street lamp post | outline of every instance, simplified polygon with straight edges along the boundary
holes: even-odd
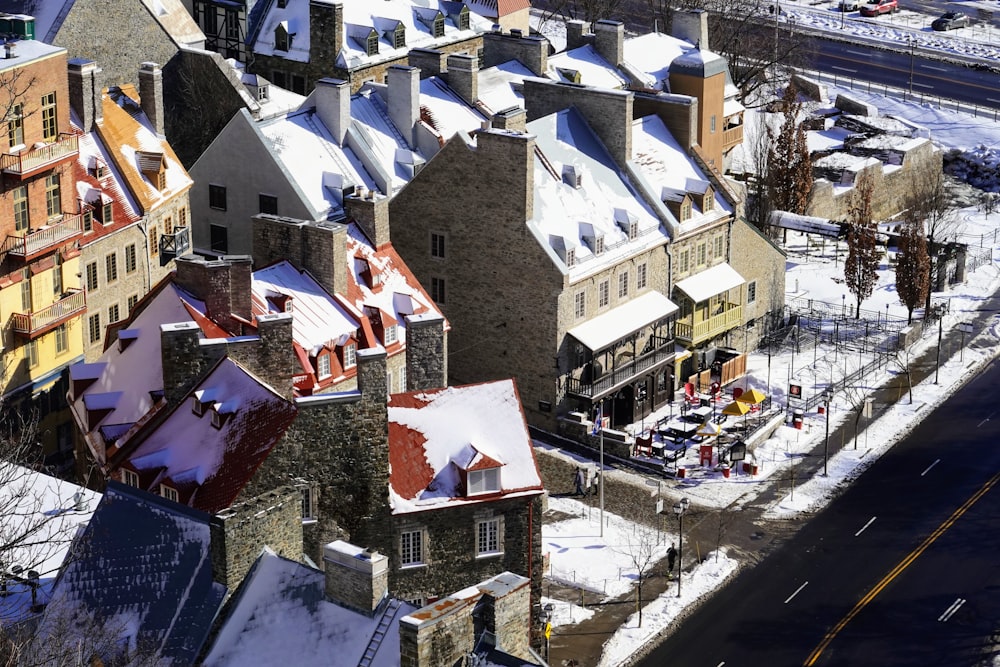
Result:
[[[938,314],[939,328],[937,344],[937,348],[935,370],[935,378],[934,383],[938,385],[938,379],[940,364],[940,360],[942,337],[943,318],[943,314],[939,309]]]
[[[689,498],[683,498],[673,505],[673,512],[677,515],[679,523],[679,530],[677,562],[678,572],[678,587],[677,598],[681,597],[682,554],[683,552],[683,516],[690,504]]]
[[[910,60],[909,83],[909,94],[912,98],[913,94],[914,61],[914,55],[915,39],[911,36],[907,36],[907,41],[910,48]]]
[[[824,470],[823,475],[828,477],[828,469],[827,471],[828,459],[829,433],[830,405],[832,397],[832,393],[829,388],[823,393],[825,408],[825,430],[824,453]]]

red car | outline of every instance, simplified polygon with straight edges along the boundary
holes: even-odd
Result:
[[[861,7],[860,12],[860,16],[873,17],[883,14],[892,13],[898,10],[898,0],[869,0],[869,2]]]

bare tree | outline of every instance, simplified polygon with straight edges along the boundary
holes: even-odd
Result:
[[[938,280],[937,272],[943,270],[940,255],[946,243],[955,239],[958,229],[958,222],[952,199],[945,186],[944,176],[940,169],[926,171],[913,185],[905,202],[909,218],[922,224],[926,235],[930,264],[930,279],[932,283]],[[924,307],[929,311],[931,292],[930,288],[925,298]]]
[[[876,224],[872,217],[872,207],[873,185],[871,177],[863,173],[858,179],[849,213],[849,229],[847,237],[848,255],[845,261],[845,283],[856,299],[856,319],[860,316],[861,303],[873,293],[877,278],[877,271],[880,256],[877,247]]]
[[[911,405],[913,401],[912,392],[912,374],[911,367],[912,355],[909,347],[899,347],[891,358],[892,365],[899,369],[901,374],[906,380],[906,384],[908,395],[908,401]],[[899,392],[897,396],[897,402],[902,392],[902,386],[899,386]]]
[[[797,98],[797,88],[793,85],[787,85],[781,101],[782,123],[778,130],[767,127],[768,145],[769,145],[765,181],[768,203],[773,210],[804,214],[808,205],[813,183],[812,167],[802,115],[802,105]]]
[[[913,310],[925,302],[929,293],[930,273],[930,260],[927,249],[927,241],[923,233],[922,225],[915,220],[908,220],[901,225],[898,243],[898,253],[895,273],[897,291],[900,301],[906,306],[908,313],[908,324],[912,322]]]
[[[0,126],[7,128],[8,132],[14,131],[33,111],[24,104],[28,91],[36,83],[36,78],[23,68],[15,68],[0,73]]]
[[[604,19],[616,18],[624,5],[628,4],[626,0],[549,0],[545,2],[537,3],[538,7],[549,17],[559,16],[566,20],[583,20],[591,23]]]
[[[628,557],[636,572],[636,610],[638,614],[638,626],[642,627],[642,612],[643,600],[642,595],[643,585],[657,563],[664,557],[665,552],[663,535],[659,531],[643,522],[646,517],[633,517],[633,530],[626,543],[618,547],[619,552]]]

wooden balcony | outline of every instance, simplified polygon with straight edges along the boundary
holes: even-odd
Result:
[[[676,321],[676,337],[695,345],[712,338],[742,324],[742,306],[737,304],[727,304],[723,312],[700,321],[693,321],[694,317],[690,316]]]
[[[569,378],[567,386],[567,392],[574,395],[591,398],[603,395],[618,387],[626,385],[653,367],[672,360],[675,353],[674,339],[661,339],[661,344],[654,349],[619,367],[612,369],[591,383],[584,383],[574,378]]]
[[[723,151],[727,151],[743,142],[743,125],[740,125],[723,131]]]
[[[0,169],[5,173],[25,179],[66,160],[75,159],[79,151],[78,136],[71,134],[61,134],[57,140],[52,143],[36,148],[25,149],[15,154],[6,154],[0,155]]]
[[[64,215],[60,221],[45,226],[40,229],[22,236],[9,235],[0,248],[0,255],[9,254],[20,257],[27,262],[81,235],[82,231],[82,215],[74,215]]]
[[[11,315],[11,321],[14,332],[31,338],[35,338],[82,313],[86,309],[85,294],[83,290],[76,289],[71,291],[58,301],[40,311],[28,313],[15,313]]]

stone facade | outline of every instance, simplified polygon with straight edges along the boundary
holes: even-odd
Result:
[[[210,524],[213,579],[227,587],[230,593],[236,590],[259,556],[262,548],[266,545],[279,555],[294,560],[299,560],[303,552],[301,513],[302,499],[300,490],[292,487],[281,487],[233,505],[212,517]]]
[[[728,345],[744,352],[753,351],[760,342],[762,336],[782,323],[785,289],[785,253],[757,229],[743,219],[737,219],[732,226],[732,242],[731,265],[746,281],[743,291],[743,312],[744,326],[729,333]]]

